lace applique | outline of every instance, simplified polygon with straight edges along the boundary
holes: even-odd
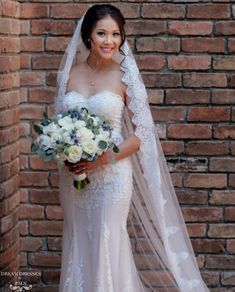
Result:
[[[77,287],[76,285],[77,289],[76,291],[79,292],[83,292],[83,286],[84,282],[82,269],[83,265],[83,261],[81,258],[80,261],[77,267],[76,266],[76,271]]]

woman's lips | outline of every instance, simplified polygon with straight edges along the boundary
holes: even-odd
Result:
[[[113,48],[103,47],[101,47],[102,51],[106,53],[111,53],[113,50]]]

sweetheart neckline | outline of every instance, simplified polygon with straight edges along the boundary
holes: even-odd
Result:
[[[124,105],[125,105],[124,101],[121,95],[118,94],[113,92],[114,91],[109,90],[105,90],[107,89],[103,90],[99,92],[98,92],[95,94],[87,97],[82,94],[81,93],[74,90],[73,90],[66,92],[66,94],[71,93],[75,93],[80,96],[81,96],[86,99],[89,100],[93,97],[94,97],[101,94],[105,92],[108,92],[114,95],[119,98]]]

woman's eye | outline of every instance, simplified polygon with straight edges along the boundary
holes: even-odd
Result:
[[[106,33],[102,32],[99,32],[96,34],[100,35],[104,35]]]
[[[119,36],[120,34],[121,33],[116,33],[118,32],[114,33],[115,36]]]

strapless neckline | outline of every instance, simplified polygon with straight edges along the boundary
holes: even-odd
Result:
[[[121,95],[118,94],[113,92],[114,91],[108,90],[103,90],[99,92],[98,92],[95,94],[87,97],[77,91],[73,90],[66,92],[66,94],[73,93],[74,93],[79,96],[83,98],[88,101],[99,95],[101,95],[106,92],[113,95],[114,96],[116,96],[123,104],[124,105],[125,105],[124,101]]]

